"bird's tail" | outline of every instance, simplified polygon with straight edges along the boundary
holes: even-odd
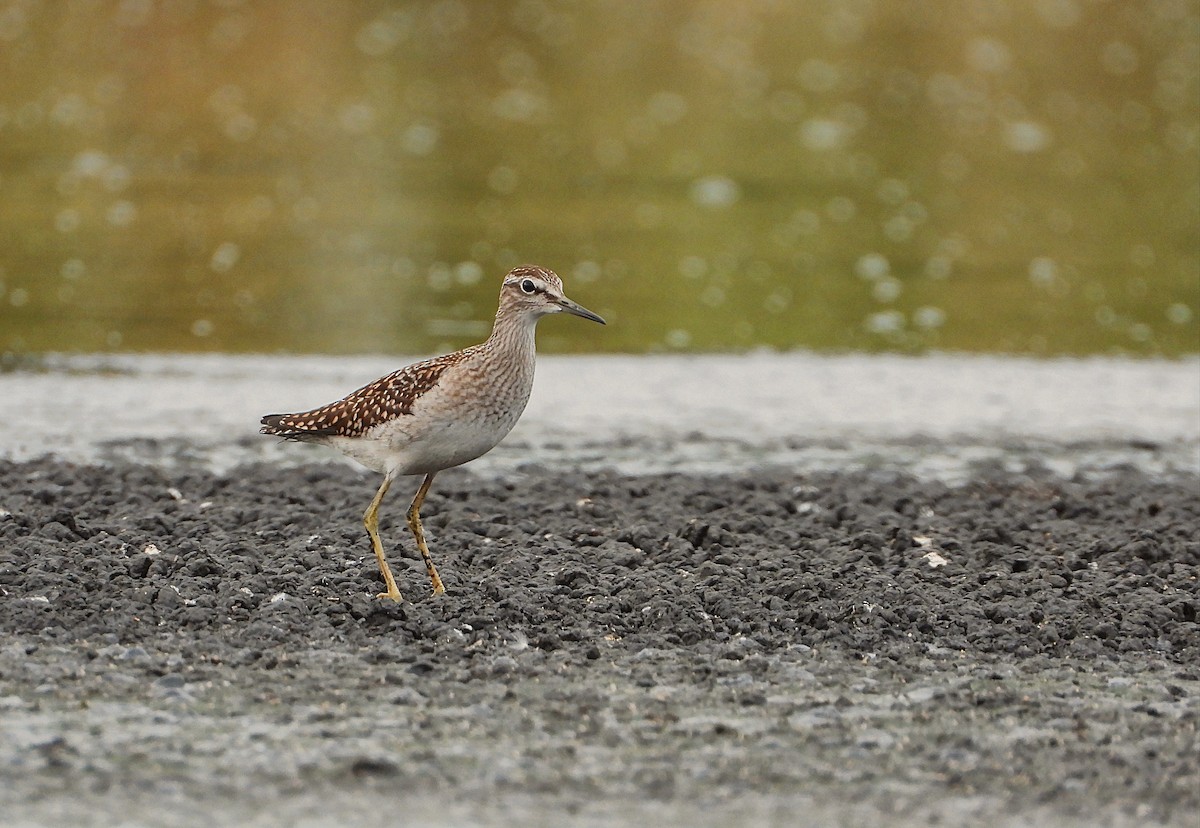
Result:
[[[260,433],[280,437],[286,440],[305,441],[315,441],[327,436],[327,431],[323,429],[312,429],[304,428],[294,421],[295,415],[285,414],[272,414],[261,417]]]

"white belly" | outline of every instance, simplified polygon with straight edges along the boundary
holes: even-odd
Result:
[[[426,474],[466,463],[479,457],[491,450],[510,432],[522,413],[525,404],[522,400],[520,405],[508,407],[502,411],[458,407],[453,411],[414,410],[413,415],[405,415],[375,428],[358,438],[333,437],[327,443],[372,470],[392,476]]]
[[[484,425],[467,421],[453,421],[439,428],[427,429],[421,440],[409,443],[396,453],[397,461],[396,474],[423,474],[464,464],[481,456],[496,446],[511,429],[512,423],[500,428],[494,422]]]
[[[425,474],[467,463],[490,451],[510,432],[524,410],[533,383],[532,332],[530,328],[529,337],[515,359],[505,351],[479,351],[479,358],[464,361],[447,370],[435,386],[415,400],[409,413],[399,415],[370,429],[358,437],[331,437],[325,442],[371,469],[391,476]]]

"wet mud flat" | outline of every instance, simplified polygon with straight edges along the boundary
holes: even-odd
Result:
[[[1132,467],[1066,479],[1048,470],[983,468],[955,486],[890,470],[633,475],[526,468],[501,480],[456,470],[440,475],[424,509],[425,526],[448,593],[435,599],[403,522],[407,491],[393,486],[380,523],[405,602],[377,601],[382,584],[359,519],[378,481],[343,465],[251,465],[227,472],[120,462],[93,466],[47,459],[0,463],[0,808],[6,824],[113,824],[840,825],[1194,825],[1200,802],[1200,536],[1200,483],[1194,475],[1149,475]]]

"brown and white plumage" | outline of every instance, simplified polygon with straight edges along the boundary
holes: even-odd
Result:
[[[470,356],[469,350],[454,353],[412,364],[376,380],[335,402],[307,412],[266,416],[262,418],[263,432],[294,440],[318,441],[322,438],[337,436],[353,438],[361,436],[375,426],[403,415],[412,415],[415,401],[435,386],[446,369]]]
[[[559,277],[548,269],[522,265],[505,276],[492,334],[483,343],[449,354],[409,365],[369,384],[328,405],[296,414],[273,414],[262,417],[261,433],[331,446],[384,475],[383,482],[363,518],[388,589],[384,596],[399,600],[400,596],[385,560],[377,531],[377,511],[392,480],[401,475],[426,475],[407,517],[437,594],[444,590],[427,550],[419,518],[419,508],[436,472],[474,460],[491,449],[512,429],[525,407],[533,384],[536,322],[544,315],[563,311],[604,324],[603,319],[565,297]]]

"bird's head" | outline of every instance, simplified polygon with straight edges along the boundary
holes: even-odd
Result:
[[[553,313],[565,312],[603,324],[605,320],[565,296],[561,279],[552,271],[537,266],[525,265],[513,269],[504,279],[500,299],[500,310],[531,315],[534,319]]]

